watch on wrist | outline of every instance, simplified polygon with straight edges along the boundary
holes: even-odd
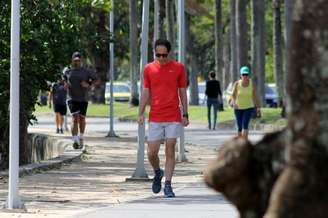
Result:
[[[188,113],[184,113],[183,116],[183,117],[188,119],[189,117]]]

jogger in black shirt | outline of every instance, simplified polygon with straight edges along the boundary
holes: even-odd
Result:
[[[209,74],[209,79],[206,83],[206,88],[205,93],[207,96],[208,119],[208,128],[211,129],[211,127],[215,130],[217,123],[217,114],[219,107],[220,101],[222,101],[222,95],[219,81],[217,80],[216,79],[216,75],[214,71],[211,71]],[[213,124],[213,128],[211,125],[211,108],[213,106],[214,117]]]

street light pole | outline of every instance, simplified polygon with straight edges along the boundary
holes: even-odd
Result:
[[[184,10],[185,12],[184,0],[178,0],[178,20],[179,26],[178,24],[179,29],[178,34],[178,40],[179,44],[178,57],[179,62],[183,64],[185,63],[185,17]],[[182,125],[181,129],[181,133],[178,150],[179,152],[178,157],[178,161],[185,161],[187,160],[185,156],[184,147],[184,128]]]
[[[110,68],[109,69],[110,89],[110,115],[109,113],[110,119],[110,129],[108,134],[107,137],[117,137],[114,130],[114,109],[113,105],[114,103],[113,94],[113,90],[114,70],[114,44],[112,40],[111,39],[109,46],[110,51],[109,52],[110,56],[109,63]],[[109,27],[111,36],[115,35],[114,34],[114,0],[112,0],[112,7],[109,16]]]
[[[19,89],[20,87],[19,82],[20,60],[20,0],[11,0],[11,50],[10,57],[11,55],[10,68],[10,130],[9,145],[10,143],[9,152],[9,181],[8,194],[7,205],[6,205],[8,209],[15,209],[22,208],[22,204],[20,200],[18,191],[19,175],[19,110]]]
[[[149,0],[144,0],[143,3],[142,29],[142,31],[141,52],[140,67],[140,90],[139,101],[141,105],[141,99],[143,87],[143,75],[144,67],[148,60],[148,38],[149,16]],[[129,180],[148,180],[148,176],[145,169],[144,162],[145,139],[145,124],[138,124],[138,141],[137,162],[135,171],[132,176],[133,177],[126,179]]]

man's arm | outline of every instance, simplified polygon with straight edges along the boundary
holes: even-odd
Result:
[[[144,122],[144,115],[147,103],[149,102],[150,98],[150,92],[148,88],[143,88],[142,94],[141,96],[141,100],[139,108],[139,114],[138,123],[142,125]]]
[[[182,119],[182,123],[185,127],[186,126],[190,123],[189,122],[188,107],[187,100],[186,88],[179,88],[179,96],[181,101],[182,107],[182,111],[183,115]]]

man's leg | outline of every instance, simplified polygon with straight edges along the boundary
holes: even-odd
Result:
[[[85,116],[81,115],[79,115],[79,126],[80,134],[82,134],[83,135],[85,131],[86,123]]]
[[[57,111],[55,114],[56,129],[56,133],[59,133],[60,123],[60,115]]]
[[[168,139],[166,140],[165,153],[166,158],[165,169],[165,180],[167,181],[171,181],[175,166],[175,149],[176,141],[178,141],[174,138],[175,139]]]
[[[79,119],[79,115],[77,114],[72,114],[72,118],[71,129],[72,136],[77,136],[78,134]]]
[[[158,155],[160,147],[161,141],[162,140],[158,140],[154,141],[149,141],[147,151],[148,159],[150,163],[153,168],[155,176],[154,175],[152,186],[152,192],[156,194],[160,192],[162,187],[161,181],[163,177],[163,170],[160,169],[160,163]]]
[[[87,102],[81,102],[80,105],[79,122],[79,127],[80,133],[79,131],[80,148],[83,148],[84,144],[84,134],[86,126],[86,116],[88,104]]]
[[[156,141],[149,141],[148,144],[147,152],[148,158],[149,161],[154,170],[155,171],[160,169],[160,161],[158,155],[160,147],[160,140]]]

